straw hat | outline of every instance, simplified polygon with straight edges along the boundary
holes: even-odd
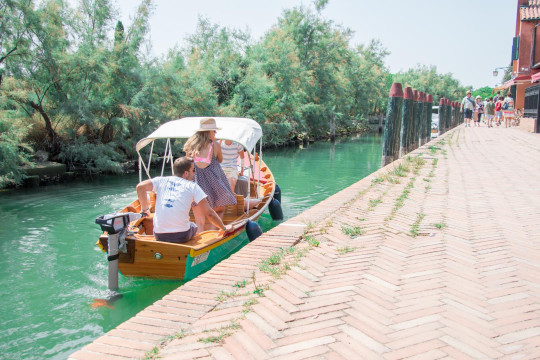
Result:
[[[196,132],[205,131],[210,131],[214,130],[215,131],[220,130],[222,129],[217,127],[215,119],[211,118],[205,118],[200,120],[200,128],[196,130]]]

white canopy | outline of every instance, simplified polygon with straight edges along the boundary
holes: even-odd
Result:
[[[260,126],[256,121],[246,118],[212,117],[216,120],[217,127],[222,129],[217,131],[216,138],[234,141],[242,145],[250,152],[253,150],[257,142],[262,136],[262,130]],[[148,136],[139,141],[136,146],[137,152],[156,139],[164,139],[187,138],[192,136],[200,126],[200,120],[209,117],[190,117],[170,121],[161,125],[160,127]]]

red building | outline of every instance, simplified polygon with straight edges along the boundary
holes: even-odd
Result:
[[[513,40],[512,53],[512,78],[496,90],[510,91],[513,95],[517,109],[524,113],[524,117],[521,122],[520,127],[532,132],[537,132],[538,128],[537,124],[538,111],[534,111],[533,107],[538,108],[538,96],[535,102],[531,101],[533,89],[540,88],[540,0],[518,0],[517,5],[516,25],[515,36]]]

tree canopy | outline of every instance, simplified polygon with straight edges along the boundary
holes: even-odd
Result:
[[[155,58],[144,52],[153,6],[151,0],[142,0],[131,24],[127,27],[119,21],[112,0],[80,0],[76,3],[59,0],[0,0],[0,156],[0,187],[19,183],[24,176],[20,166],[31,163],[33,151],[47,151],[51,159],[65,163],[69,169],[93,172],[122,172],[124,161],[135,159],[134,144],[141,138],[166,121],[186,116],[233,116],[254,118],[263,127],[266,144],[280,145],[299,136],[323,137],[335,129],[354,129],[371,115],[384,114],[391,81],[399,81],[439,97],[459,98],[464,89],[450,74],[438,75],[435,67],[419,66],[404,73],[392,75],[384,63],[389,51],[377,39],[353,48],[350,44],[352,32],[322,15],[329,0],[316,0],[310,5],[285,9],[263,38],[255,42],[247,32],[212,24],[208,19],[200,18],[195,32],[186,38],[185,47],[171,49],[164,57]]]

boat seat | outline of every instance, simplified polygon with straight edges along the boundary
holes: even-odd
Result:
[[[153,235],[153,221],[154,213],[152,213],[148,216],[142,219],[142,229],[144,234],[149,235]]]
[[[236,195],[236,199],[237,203],[236,205],[232,205],[226,206],[224,216],[225,223],[231,222],[233,221],[240,216],[244,214],[244,197],[241,195]]]

